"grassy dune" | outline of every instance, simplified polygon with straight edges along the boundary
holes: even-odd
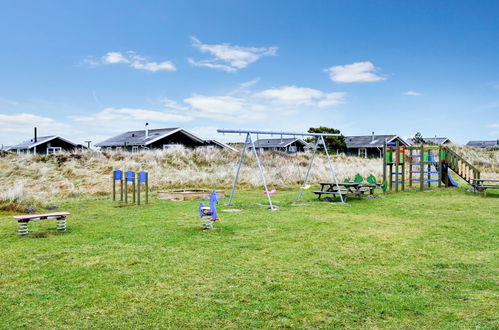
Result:
[[[391,194],[378,199],[352,200],[346,205],[317,202],[311,193],[305,193],[304,205],[293,205],[296,191],[280,191],[273,197],[280,210],[272,212],[263,207],[264,197],[260,190],[238,192],[235,206],[240,212],[224,212],[223,199],[219,207],[221,220],[212,231],[202,232],[197,214],[197,202],[171,202],[152,199],[150,205],[119,207],[106,198],[60,201],[59,208],[73,213],[68,222],[69,230],[60,236],[54,232],[55,222],[43,221],[32,224],[32,237],[17,238],[15,222],[6,211],[0,213],[0,322],[2,328],[263,328],[271,327],[314,328],[493,328],[497,326],[498,226],[497,193],[492,192],[486,198],[457,189],[449,189]]]
[[[44,156],[33,156],[6,154],[0,155],[0,209],[16,209],[21,210],[30,205],[42,206],[64,198],[98,196],[110,195],[111,175],[113,169],[134,170],[147,170],[150,174],[151,190],[175,188],[226,188],[231,184],[239,155],[230,151],[199,149],[194,150],[182,149],[174,149],[164,152],[144,152],[139,154],[90,152]],[[286,155],[278,153],[264,153],[262,158],[270,188],[295,187],[302,183],[311,154]],[[340,155],[333,159],[339,179],[353,178],[357,172],[365,177],[373,173],[381,180],[382,170],[381,159],[364,159]],[[484,177],[499,177],[499,151],[490,151],[456,146],[458,152],[482,169]],[[253,188],[261,185],[259,174],[252,155],[248,155],[241,172],[240,183],[242,187]],[[325,157],[318,155],[311,174],[311,183],[332,178]]]

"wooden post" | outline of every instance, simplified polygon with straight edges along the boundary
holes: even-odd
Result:
[[[120,200],[122,203],[123,199],[123,187],[124,189],[123,184],[123,174],[120,180]]]
[[[427,174],[428,184],[428,188],[430,188],[431,184],[431,161],[430,157],[428,158],[429,164],[428,162],[427,169],[428,173]],[[430,155],[430,151],[428,149],[428,155]]]
[[[116,201],[116,186],[115,173],[113,170],[112,177],[112,198],[113,202]]]
[[[136,200],[136,187],[135,172],[133,172],[132,175],[132,204],[135,204]]]
[[[387,140],[385,138],[383,149],[383,181],[381,182],[386,182],[386,166],[387,168],[386,159],[387,161],[386,149],[387,145],[386,147]]]
[[[438,187],[441,188],[443,178],[442,177],[443,170],[442,151],[442,147],[440,147],[439,150],[439,154],[438,161],[439,159],[438,172],[438,178],[439,182],[438,183]]]
[[[399,142],[397,141],[395,146],[396,150],[395,157],[396,155],[395,170],[395,191],[398,192],[399,188],[399,163],[400,159],[399,146]],[[393,157],[393,154],[392,155]]]
[[[405,165],[406,161],[405,154],[405,150],[404,148],[404,153],[401,153],[402,158],[401,171],[402,175],[401,176],[401,185],[402,191],[405,191]]]
[[[393,163],[390,163],[389,166],[389,181],[388,179],[389,185],[389,190],[392,191],[393,185]],[[393,156],[392,159],[393,161]]]
[[[423,191],[424,189],[424,146],[422,143],[420,150],[420,187],[420,191]]]
[[[125,171],[124,182],[124,203],[127,204],[128,202],[128,187],[126,173]]]
[[[145,203],[148,204],[148,193],[149,189],[148,184],[148,172],[146,172],[146,176],[145,189]]]
[[[140,205],[140,189],[141,185],[140,180],[140,172],[137,178],[137,204]]]
[[[413,186],[412,181],[413,177],[412,173],[413,169],[413,164],[412,166],[413,160],[413,151],[412,147],[409,147],[409,160],[410,158],[409,167],[409,187],[411,187]]]

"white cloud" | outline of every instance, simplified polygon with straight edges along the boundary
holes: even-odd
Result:
[[[148,58],[143,56],[138,55],[133,51],[129,51],[125,53],[117,52],[108,52],[98,60],[94,59],[93,57],[89,57],[85,58],[83,62],[91,67],[95,67],[100,65],[119,64],[127,64],[131,67],[138,70],[143,70],[152,72],[163,71],[175,71],[176,68],[171,61],[164,61],[160,62],[148,61]]]
[[[67,133],[70,131],[70,126],[50,118],[27,113],[21,113],[17,114],[9,115],[4,114],[0,114],[0,140],[6,144],[16,144],[31,138],[33,134],[33,128],[37,126],[39,136],[56,135]]]
[[[194,95],[183,100],[184,102],[189,105],[192,110],[195,117],[201,117],[224,121],[237,122],[253,121],[265,119],[271,110],[264,105],[254,102],[250,99],[240,98],[229,96],[216,96]]]
[[[422,94],[422,93],[410,90],[405,92],[402,94],[409,96],[421,96]]]
[[[278,47],[246,47],[231,45],[227,43],[221,44],[204,44],[195,37],[191,37],[192,45],[203,53],[207,53],[213,56],[211,59],[203,60],[195,60],[188,57],[188,61],[191,65],[219,69],[229,72],[233,72],[246,67],[250,64],[255,62],[265,56],[276,56]]]
[[[138,69],[145,70],[153,72],[164,70],[171,71],[175,71],[176,69],[173,64],[169,61],[159,62],[161,63],[153,62],[141,62],[133,61],[131,65],[133,68]]]
[[[88,116],[79,116],[73,117],[74,120],[80,122],[90,122],[123,121],[135,120],[142,121],[173,122],[183,122],[192,120],[191,116],[174,111],[168,109],[164,111],[159,111],[135,108],[114,108],[106,108],[101,111]]]
[[[270,100],[274,104],[291,105],[310,106],[325,107],[334,106],[345,102],[343,100],[346,93],[340,92],[326,93],[322,91],[310,88],[306,88],[293,86],[283,86],[283,87],[265,90],[253,95],[256,97]]]
[[[375,73],[380,70],[371,62],[368,61],[364,62],[357,62],[352,64],[333,66],[324,70],[329,73],[329,76],[332,81],[344,83],[363,82],[374,82],[386,80],[386,78],[378,75]]]
[[[118,52],[108,52],[107,54],[103,56],[102,61],[103,59],[103,62],[111,64],[122,63],[129,63],[129,60],[122,54]]]

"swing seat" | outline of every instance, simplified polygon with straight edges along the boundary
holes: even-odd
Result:
[[[305,186],[301,186],[300,189],[303,190],[309,190],[311,187],[311,185],[307,185]]]
[[[276,193],[277,191],[274,189],[270,191],[269,190],[268,194],[271,195]],[[264,192],[264,194],[267,194],[267,192]]]

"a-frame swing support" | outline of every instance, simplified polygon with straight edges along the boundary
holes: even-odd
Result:
[[[299,136],[307,136],[318,137],[313,150],[313,151],[302,186],[302,188],[307,185],[312,166],[319,144],[322,143],[324,147],[328,162],[331,172],[333,181],[339,188],[335,169],[327,148],[324,138],[324,136],[340,136],[340,134],[314,133],[305,133],[285,132],[267,131],[245,130],[240,130],[218,129],[217,132],[220,133],[246,134],[246,138],[241,153],[238,163],[228,203],[228,205],[232,205],[233,197],[236,189],[241,167],[244,162],[244,157],[247,147],[250,145],[253,151],[260,174],[265,193],[269,203],[269,207],[271,210],[275,210],[269,192],[263,167],[260,161],[254,142],[251,134],[280,135],[282,139],[282,135]],[[303,190],[301,189],[297,200],[301,200],[302,196]],[[340,194],[341,203],[345,203],[341,194]]]

